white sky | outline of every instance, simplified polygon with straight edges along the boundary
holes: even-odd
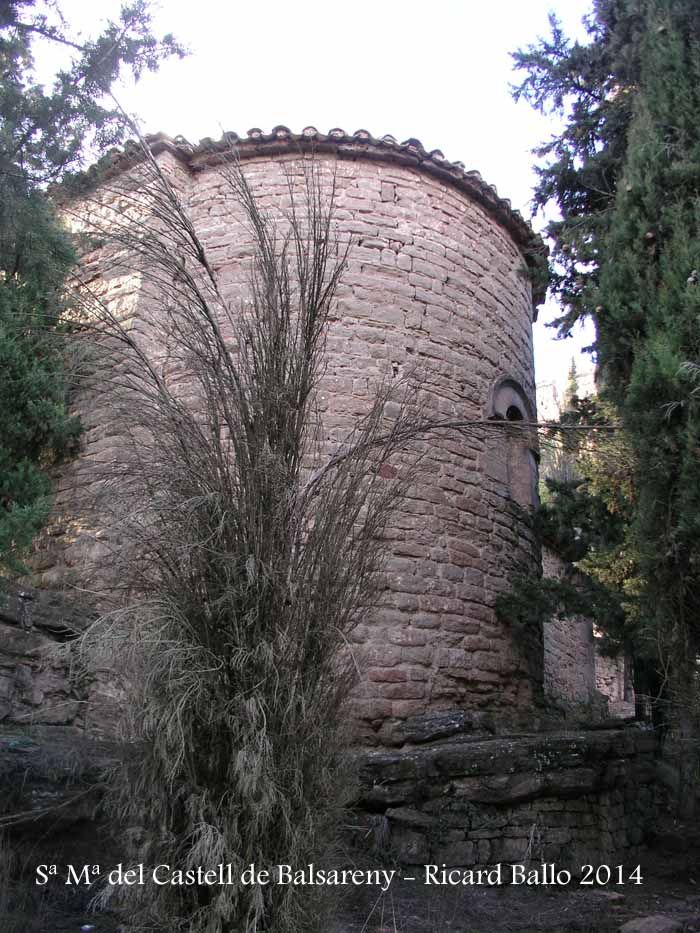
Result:
[[[378,137],[389,132],[400,141],[412,137],[477,171],[527,217],[534,180],[532,148],[552,134],[555,124],[535,113],[526,103],[513,103],[508,85],[517,80],[509,53],[549,33],[547,15],[553,8],[569,36],[586,37],[580,21],[593,5],[590,0],[355,0],[341,4],[334,0],[255,0],[246,3],[215,0],[162,0],[155,16],[155,32],[171,32],[192,51],[186,60],[166,62],[156,75],[145,75],[136,87],[126,86],[117,94],[127,110],[138,115],[146,132],[163,131],[195,141],[231,129],[242,135],[254,125],[267,132],[279,123],[297,132],[310,123],[324,133],[337,125],[351,133],[362,127]],[[537,380],[564,382],[572,354],[592,341],[591,332],[563,342],[552,340],[553,331],[543,326],[557,311],[546,305],[535,328]],[[114,0],[61,0],[60,6],[71,28],[92,34],[103,17],[114,16],[120,4]],[[588,357],[578,363],[580,370],[589,364]]]

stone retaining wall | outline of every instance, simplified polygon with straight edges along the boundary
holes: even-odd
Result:
[[[491,738],[454,734],[443,739],[390,752],[368,752],[359,757],[361,781],[360,808],[375,815],[368,820],[405,864],[443,864],[450,866],[485,866],[503,862],[546,861],[576,872],[585,864],[598,864],[625,857],[625,864],[631,864],[654,817],[655,735],[650,731],[632,728]]]
[[[117,681],[110,659],[88,667],[79,638],[94,619],[94,614],[83,600],[53,591],[7,586],[0,594],[0,723],[24,728],[28,733],[39,727],[59,727],[70,726],[96,734],[113,734],[125,696]]]

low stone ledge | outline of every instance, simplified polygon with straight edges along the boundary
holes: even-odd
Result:
[[[0,722],[26,725],[45,724],[65,725],[75,723],[81,712],[84,700],[71,674],[70,661],[64,650],[66,646],[57,644],[55,640],[42,632],[0,622]]]
[[[517,797],[525,775],[537,776],[533,793],[545,791],[557,796],[591,790],[611,783],[616,778],[614,764],[654,753],[657,739],[651,730],[632,728],[488,738],[457,737],[418,746],[411,745],[395,751],[367,751],[358,756],[363,803],[370,806],[375,798],[375,789],[390,786],[411,788],[425,781],[433,785],[478,777],[480,786],[485,786],[483,778],[494,775],[507,786],[507,776],[512,775],[511,785]]]
[[[373,815],[374,825],[381,814],[396,855],[409,865],[429,860],[458,866],[536,857],[575,867],[632,851],[640,844],[654,813],[655,737],[652,731],[634,726],[614,729],[487,738],[454,734],[436,742],[408,746],[396,751],[366,751],[356,754],[360,781],[359,808]]]
[[[38,629],[53,639],[61,642],[73,639],[83,632],[95,617],[95,612],[79,599],[70,597],[59,591],[41,590],[30,587],[20,587],[4,583],[0,595],[0,622],[29,631]]]
[[[418,744],[438,740],[456,735],[466,735],[484,733],[493,733],[495,730],[486,717],[482,716],[476,719],[473,713],[460,710],[449,710],[445,711],[431,711],[411,717],[397,724],[394,730],[393,743],[398,745],[411,744]]]
[[[118,748],[116,744],[90,739],[75,729],[54,726],[49,728],[26,731],[6,728],[0,729],[0,826],[12,827],[17,832],[34,826],[40,821],[50,827],[92,818],[102,788],[105,772],[118,761]]]

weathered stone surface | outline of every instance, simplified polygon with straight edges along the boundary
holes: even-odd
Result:
[[[566,709],[586,707],[596,702],[597,696],[595,677],[595,655],[592,622],[588,619],[576,618],[561,620],[550,620],[544,627],[544,688],[548,698]],[[543,574],[559,580],[571,572],[571,567],[550,551],[543,549]],[[600,700],[600,712],[603,712],[603,701]]]
[[[399,826],[391,835],[392,844],[401,862],[406,865],[424,865],[429,859],[430,850],[425,835],[403,826]]]
[[[357,140],[344,134],[323,138],[323,148],[314,151],[322,194],[336,193],[336,229],[341,240],[354,239],[326,342],[326,370],[317,395],[329,451],[344,440],[350,427],[369,409],[376,385],[416,370],[425,411],[437,417],[482,422],[505,417],[504,399],[518,407],[525,422],[535,413],[532,347],[532,286],[521,273],[533,242],[531,233],[484,184],[422,154],[420,149]],[[497,619],[494,603],[516,572],[538,572],[538,545],[522,510],[536,500],[535,439],[525,432],[504,434],[501,421],[465,436],[444,434],[419,443],[420,469],[411,468],[413,483],[386,531],[388,550],[385,593],[375,619],[353,634],[353,649],[364,675],[351,708],[363,743],[379,747],[489,727],[477,719],[487,711],[500,729],[532,725],[542,701],[542,632],[535,630],[516,636]],[[220,160],[207,149],[185,149],[157,141],[161,166],[178,194],[220,280],[223,298],[234,306],[248,296],[251,240],[239,207],[227,198]],[[51,529],[37,555],[37,576],[42,585],[84,584],[94,592],[109,590],[110,552],[120,544],[107,516],[84,518]],[[98,381],[77,402],[85,427],[82,455],[61,474],[57,507],[76,516],[99,482],[101,465],[120,461],[120,435]],[[289,178],[303,179],[307,142],[271,136],[241,147],[241,166],[261,208],[277,218],[289,204]],[[161,365],[165,320],[155,307],[150,321],[136,278],[105,270],[100,246],[83,258],[93,277],[91,286],[116,313],[139,319],[139,336]],[[430,715],[450,709],[468,710],[470,717],[431,722]],[[398,459],[393,469],[410,468]],[[111,184],[104,199],[115,196]]]
[[[80,600],[57,591],[27,587],[5,585],[0,593],[0,622],[28,630],[37,629],[61,641],[69,640],[84,630],[94,617],[94,613]]]
[[[11,825],[18,831],[25,827],[35,833],[37,821],[46,819],[51,825],[92,818],[98,798],[104,772],[116,762],[119,751],[114,743],[98,742],[87,738],[76,729],[55,727],[49,728],[36,728],[28,732],[7,728],[0,729],[0,826]]]
[[[526,851],[574,868],[635,849],[654,815],[654,736],[645,730],[630,728],[478,739],[462,735],[391,751],[358,753],[360,774],[359,807],[386,813],[397,853],[403,858],[409,832],[422,834],[433,861],[469,865],[478,863],[487,849],[491,860],[522,860]],[[409,848],[412,853],[418,844],[411,834]]]
[[[433,817],[418,811],[405,807],[403,808],[391,808],[387,809],[386,814],[387,818],[396,824],[427,829],[436,825],[436,821]]]
[[[71,677],[70,660],[65,650],[68,646],[59,644],[51,637],[42,632],[0,622],[0,722],[32,724],[67,724],[75,722],[79,719],[85,699]]]
[[[451,736],[473,732],[493,731],[493,726],[484,716],[478,717],[463,710],[435,710],[416,716],[410,717],[395,728],[394,735],[395,743],[401,745],[407,743],[422,743]]]
[[[50,724],[65,725],[82,725],[87,696],[85,685],[78,682],[77,671],[79,666],[71,656],[74,648],[70,644],[89,623],[95,615],[83,602],[60,593],[10,585],[6,581],[0,594],[0,722],[30,725]]]
[[[542,723],[543,652],[541,631],[514,633],[498,620],[494,604],[516,573],[539,571],[538,544],[522,509],[536,502],[534,438],[502,429],[508,407],[515,404],[525,422],[534,415],[530,285],[524,277],[520,230],[480,185],[440,173],[437,163],[401,149],[401,158],[368,155],[361,146],[325,141],[316,163],[323,192],[337,192],[337,229],[341,240],[355,240],[327,339],[327,367],[317,395],[329,452],[370,407],[375,385],[417,369],[425,411],[439,417],[479,422],[483,426],[468,437],[443,435],[418,445],[422,464],[388,528],[385,587],[379,612],[352,633],[352,647],[363,674],[352,703],[364,751],[358,754],[361,776],[360,800],[406,863],[478,864],[525,857],[579,865],[637,845],[654,808],[649,783],[654,739],[638,731],[532,734]],[[56,603],[56,597],[35,592],[32,609],[17,592],[0,607],[0,625],[7,630],[5,653],[0,653],[0,715],[19,722],[78,723],[89,728],[111,729],[125,689],[107,663],[94,682],[76,691],[64,662],[49,650],[81,631],[88,617]],[[57,506],[69,517],[50,527],[36,554],[36,577],[43,587],[65,589],[78,582],[99,593],[113,585],[110,556],[120,545],[117,520],[112,528],[98,510],[89,511],[107,466],[121,461],[123,442],[98,378],[77,401],[85,428],[82,455],[59,476]],[[84,813],[109,750],[80,739],[76,731],[54,725],[54,739],[10,737],[0,753],[0,783],[9,790],[4,805],[34,816],[65,809],[66,814]],[[251,243],[239,210],[226,200],[220,165],[204,148],[185,156],[166,145],[158,157],[220,277],[223,298],[234,306],[248,296]],[[99,246],[84,259],[95,288],[115,314],[135,322],[167,379],[177,379],[163,356],[163,317],[143,318],[139,277],[105,273]],[[303,177],[303,158],[293,145],[268,149],[262,144],[247,148],[242,167],[263,211],[276,215],[289,204],[289,178]],[[385,475],[413,466],[397,460]]]
[[[549,620],[544,627],[544,689],[547,699],[566,714],[567,719],[582,722],[592,722],[610,719],[633,718],[635,709],[631,662],[629,658],[602,656],[591,619],[582,616],[560,620]],[[559,579],[566,578],[575,584],[577,577],[573,567],[545,547],[542,553],[543,572],[545,576]]]

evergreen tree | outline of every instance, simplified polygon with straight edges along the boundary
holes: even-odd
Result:
[[[42,192],[31,189],[23,178],[6,174],[0,177],[0,570],[22,571],[21,558],[48,515],[50,485],[47,470],[52,460],[61,458],[79,434],[79,421],[67,413],[63,354],[56,327],[62,305],[61,294],[64,277],[73,261],[73,253],[69,240],[58,225]]]
[[[579,389],[578,376],[575,358],[572,356],[562,403],[562,409],[565,410],[569,409],[578,397]]]
[[[590,44],[569,43],[554,15],[550,15],[551,37],[513,56],[517,68],[527,73],[521,85],[514,90],[515,99],[525,98],[540,112],[557,114],[563,121],[562,132],[535,151],[542,162],[535,168],[539,181],[533,197],[535,210],[555,203],[561,216],[548,224],[552,260],[551,291],[560,300],[562,313],[556,322],[560,336],[568,336],[576,322],[588,316],[595,317],[593,293],[598,280],[601,245],[609,225],[610,213],[625,152],[638,69],[636,48],[637,18],[626,9],[632,0],[594,0],[594,12],[586,23],[591,39]]]
[[[633,634],[637,657],[652,657],[668,716],[685,742],[681,773],[681,807],[689,813],[693,806],[698,726],[698,654],[700,650],[700,417],[692,376],[700,354],[700,290],[697,283],[700,255],[700,22],[696,0],[599,0],[589,23],[592,42],[586,46],[568,44],[555,23],[552,40],[515,56],[528,75],[518,91],[540,108],[552,107],[568,114],[564,133],[540,152],[555,158],[541,170],[537,199],[540,206],[554,200],[562,215],[550,228],[558,267],[553,286],[564,307],[559,330],[565,334],[576,320],[587,315],[595,321],[598,379],[604,397],[621,419],[633,459],[626,550],[636,584]]]
[[[71,36],[55,4],[38,5],[32,0],[8,0],[0,4],[0,66],[3,78],[0,88],[0,572],[22,571],[21,558],[48,515],[50,484],[47,472],[52,462],[66,455],[81,430],[77,419],[68,414],[66,403],[67,383],[59,326],[65,278],[75,258],[70,240],[60,225],[45,191],[48,183],[60,181],[80,167],[87,148],[94,152],[122,140],[126,128],[117,108],[105,104],[105,96],[126,66],[137,78],[144,69],[154,69],[164,56],[182,52],[170,35],[159,41],[152,35],[148,3],[139,0],[123,8],[119,22],[108,23],[97,39],[79,43]],[[47,90],[35,80],[34,54],[37,43],[54,43],[71,50],[70,63],[56,74],[52,89]]]

